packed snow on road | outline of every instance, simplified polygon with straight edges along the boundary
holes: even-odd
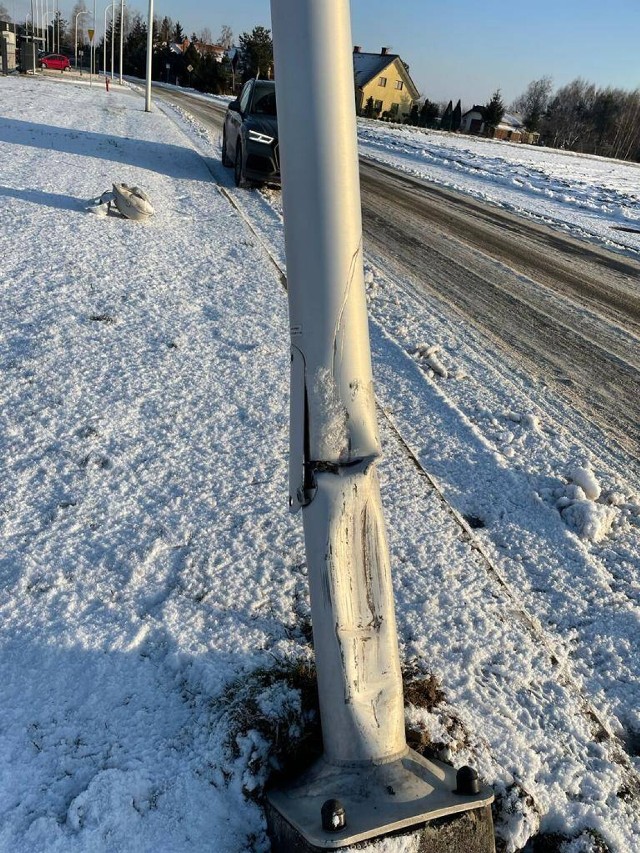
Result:
[[[261,795],[266,779],[317,733],[306,565],[300,520],[287,512],[289,334],[285,293],[273,263],[283,264],[281,217],[274,191],[238,191],[219,161],[220,143],[182,112],[158,106],[148,115],[137,91],[57,80],[0,78],[2,316],[0,329],[2,594],[0,598],[0,849],[11,851],[155,851],[268,851]],[[633,466],[539,380],[526,377],[436,300],[421,300],[368,259],[366,269],[372,344],[384,455],[379,470],[390,544],[410,743],[455,765],[473,764],[496,792],[495,825],[503,851],[519,851],[535,833],[545,833],[566,853],[635,850],[640,836],[640,687],[637,642],[640,625],[640,497]],[[156,213],[145,223],[87,214],[87,204],[118,181],[145,189]],[[587,171],[592,195],[615,191],[615,221],[637,221],[632,186],[598,179],[601,161],[572,159],[582,178],[566,173],[566,198],[577,198]],[[504,187],[494,148],[478,143],[473,152],[487,195]],[[415,145],[403,131],[370,132],[369,149]],[[549,153],[498,146],[513,172]],[[574,229],[574,200],[548,208]],[[438,139],[439,158],[461,159],[460,144]],[[398,839],[387,850],[410,849]]]
[[[463,135],[398,126],[359,118],[359,140],[361,154],[371,160],[448,188],[453,189],[560,228],[568,232],[637,257],[640,253],[640,164]]]

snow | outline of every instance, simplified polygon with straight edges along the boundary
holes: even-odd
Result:
[[[284,254],[278,192],[237,191],[219,161],[219,141],[179,110],[144,112],[143,99],[130,89],[105,91],[64,80],[0,78],[2,317],[0,328],[2,597],[0,631],[0,849],[15,851],[267,851],[264,817],[258,799],[284,737],[296,740],[303,724],[300,695],[278,672],[311,660],[305,557],[300,521],[287,513],[289,337],[285,294],[265,250],[282,265]],[[511,852],[539,830],[572,836],[571,851],[588,850],[592,831],[619,853],[637,849],[640,712],[637,640],[640,627],[640,499],[633,461],[613,452],[599,432],[439,304],[394,278],[383,257],[366,260],[371,339],[384,454],[380,475],[391,553],[401,654],[404,664],[436,674],[446,697],[431,709],[409,706],[407,716],[456,766],[472,762],[497,791],[496,828]],[[606,222],[638,218],[630,167],[546,152],[385,128],[377,135],[364,123],[363,146],[412,170],[420,158],[462,162],[460,170],[442,166],[435,180],[457,182],[473,160],[481,178],[468,178],[468,189],[602,240]],[[85,205],[116,181],[141,186],[157,212],[146,224],[87,215]],[[550,196],[529,210],[524,201],[558,185],[558,162],[565,164],[565,201]],[[519,158],[528,191],[504,193]],[[614,207],[584,216],[589,201],[609,195]],[[636,237],[620,233],[613,242],[622,251],[637,252]],[[383,850],[413,850],[412,842],[394,838]]]
[[[640,164],[583,156],[532,146],[388,124],[366,119],[358,119],[359,150],[364,157],[429,181],[554,225],[579,236],[594,240],[616,250],[638,255],[640,251]]]
[[[570,473],[570,479],[578,486],[582,489],[587,498],[594,501],[600,497],[601,493],[601,488],[592,470],[587,467],[577,467]]]

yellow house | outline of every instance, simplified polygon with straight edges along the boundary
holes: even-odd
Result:
[[[378,54],[362,52],[360,46],[355,46],[353,52],[354,76],[356,91],[356,105],[358,114],[364,113],[369,98],[373,99],[374,115],[383,116],[386,112],[388,117],[400,119],[408,115],[414,101],[418,99],[419,93],[409,74],[408,67],[397,54],[390,54],[384,46]]]

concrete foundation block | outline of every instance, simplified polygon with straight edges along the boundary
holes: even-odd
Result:
[[[416,826],[407,831],[401,831],[385,835],[346,847],[340,848],[341,853],[352,851],[369,851],[373,853],[380,848],[380,841],[398,839],[398,850],[404,853],[495,853],[495,842],[491,806],[487,805],[460,813],[439,818]],[[272,853],[318,853],[329,848],[311,844],[290,824],[281,815],[271,804],[267,802],[266,811],[268,830],[272,847]]]

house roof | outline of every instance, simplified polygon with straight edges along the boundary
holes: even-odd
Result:
[[[419,92],[409,73],[408,67],[398,54],[382,53],[364,53],[359,50],[353,52],[353,64],[356,87],[361,89],[378,76],[386,69],[397,61],[402,70],[401,73],[405,78],[410,96],[414,99],[419,96]]]
[[[522,119],[517,115],[508,113],[504,113],[504,114],[500,122],[500,126],[506,126],[513,129],[522,129],[524,125]]]
[[[353,54],[354,73],[357,86],[361,88],[377,76],[397,58],[400,57],[396,54],[364,53],[359,52]]]
[[[474,105],[471,109],[465,112],[462,117],[463,118],[473,113],[478,113],[484,119],[484,106]]]

